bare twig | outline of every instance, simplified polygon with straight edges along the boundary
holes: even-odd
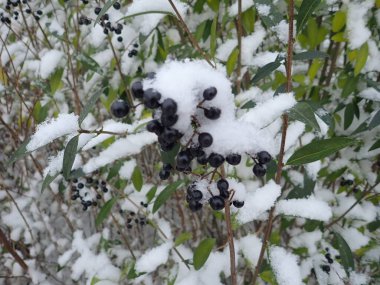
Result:
[[[290,0],[288,10],[289,18],[289,22],[288,26],[289,30],[288,41],[287,55],[286,66],[286,71],[287,79],[286,88],[287,92],[291,92],[292,88],[292,70],[293,48],[293,33],[294,11],[294,0]],[[274,216],[275,207],[273,206],[270,211],[269,214],[268,222],[263,241],[259,257],[255,270],[252,284],[256,284],[256,282],[262,262],[263,262],[264,254],[267,247],[272,230],[275,214]],[[285,151],[285,147],[286,137],[288,125],[288,117],[285,113],[282,118],[283,119],[282,128],[281,144],[280,149],[278,160],[275,182],[279,185],[281,180],[282,175],[283,163],[283,159]]]
[[[240,91],[241,83],[241,72],[242,62],[241,64],[242,56],[242,33],[243,35],[241,18],[242,10],[242,0],[238,0],[238,9],[237,28],[237,36],[239,53],[238,56],[237,67],[236,71],[237,79],[236,83],[237,93],[241,92]]]
[[[28,266],[27,265],[24,261],[13,248],[9,241],[8,240],[4,232],[3,232],[0,227],[0,243],[2,243],[7,251],[11,254],[19,265],[26,271],[28,270]]]
[[[226,198],[225,205],[225,217],[227,229],[227,233],[228,241],[230,256],[230,263],[231,279],[231,283],[232,285],[236,285],[237,283],[236,263],[235,258],[235,250],[234,245],[232,228],[231,221],[230,204],[230,200]]]

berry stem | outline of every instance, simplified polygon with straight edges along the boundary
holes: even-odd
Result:
[[[287,78],[286,89],[287,93],[292,91],[292,70],[293,48],[294,38],[293,34],[294,12],[294,0],[289,0],[288,9],[289,22],[288,25],[288,43],[286,65],[286,74]],[[268,220],[267,227],[266,227],[263,241],[258,260],[252,280],[252,284],[256,284],[259,273],[264,257],[265,251],[269,242],[272,230],[275,217],[275,205],[270,210]],[[282,178],[283,159],[285,151],[285,147],[286,137],[288,125],[288,115],[283,113],[282,120],[282,129],[280,150],[278,158],[277,170],[275,180],[275,181],[279,186]]]
[[[227,231],[227,235],[229,247],[230,257],[230,261],[231,281],[231,285],[236,285],[237,283],[236,260],[235,262],[235,251],[233,238],[233,234],[231,222],[230,203],[230,202],[227,198],[225,201],[225,216]]]

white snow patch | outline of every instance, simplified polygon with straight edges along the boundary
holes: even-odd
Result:
[[[354,228],[347,228],[349,229],[345,229],[340,232],[342,236],[347,242],[347,243],[352,251],[355,251],[360,248],[366,245],[367,245],[370,240],[370,238],[369,237],[364,235]]]
[[[49,50],[43,57],[42,55],[40,66],[40,75],[43,79],[47,79],[54,71],[57,67],[63,56],[63,52],[62,51],[54,50]]]
[[[167,242],[146,252],[138,259],[136,263],[135,268],[137,272],[144,272],[149,273],[154,271],[162,264],[166,263],[169,257],[169,252],[173,245],[172,242]]]
[[[297,258],[296,256],[288,252],[284,249],[280,247],[274,246],[269,249],[269,254],[270,262],[276,277],[277,282],[281,285],[299,285],[303,284],[300,269],[298,265]]]

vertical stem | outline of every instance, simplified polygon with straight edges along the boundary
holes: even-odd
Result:
[[[6,236],[2,230],[0,228],[0,243],[2,243],[7,251],[11,254],[19,265],[26,271],[28,270],[28,266],[27,265],[24,261],[13,248],[11,244],[8,240]]]
[[[230,261],[231,281],[231,285],[236,285],[237,283],[236,263],[235,258],[235,251],[233,237],[232,227],[231,222],[230,207],[230,203],[229,199],[226,199],[225,204],[225,217],[227,229],[227,234],[229,247],[230,257]]]
[[[287,75],[286,89],[287,93],[292,91],[292,71],[293,49],[293,45],[294,41],[293,37],[294,7],[294,0],[289,0],[288,12],[289,18],[288,30],[289,32],[288,39],[288,43],[286,65],[286,77]],[[272,231],[273,223],[275,217],[274,213],[275,209],[274,205],[270,210],[268,219],[268,223],[266,228],[262,245],[258,261],[255,270],[252,284],[256,284],[260,268],[262,264],[266,248],[268,244],[270,236]],[[280,150],[278,158],[277,170],[275,180],[276,184],[280,184],[281,178],[282,177],[283,161],[288,123],[288,115],[284,114],[282,117],[282,130]]]
[[[237,79],[236,83],[237,93],[239,93],[241,88],[241,64],[242,44],[242,32],[243,34],[242,27],[241,17],[242,11],[242,0],[238,0],[238,9],[237,28],[237,36],[239,53],[238,56],[237,69],[236,71]]]

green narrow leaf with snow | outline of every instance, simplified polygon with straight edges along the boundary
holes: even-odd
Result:
[[[212,238],[207,238],[203,240],[202,240],[196,249],[195,249],[193,257],[193,264],[195,269],[197,270],[201,269],[207,260],[215,244],[216,240]]]
[[[96,103],[97,101],[103,93],[103,89],[100,89],[94,93],[90,98],[86,104],[85,104],[83,109],[78,120],[79,126],[87,116]]]
[[[58,173],[54,175],[47,174],[43,181],[41,188],[41,192],[45,192],[44,191],[50,184],[50,183],[54,181],[54,179],[59,175]]]
[[[63,68],[59,68],[49,77],[49,81],[50,91],[53,96],[57,90],[61,88],[63,84],[62,81],[62,77],[64,70]]]
[[[334,235],[337,248],[340,254],[340,260],[348,276],[349,274],[350,276],[350,271],[354,270],[355,268],[354,260],[352,252],[349,246],[345,240],[340,234],[335,232]]]
[[[182,233],[176,238],[174,244],[175,242],[175,246],[180,246],[178,245],[182,244],[192,238],[192,233],[190,232],[186,232]]]
[[[368,129],[371,130],[376,127],[380,124],[380,109],[375,115],[370,122],[368,126]]]
[[[346,130],[352,124],[354,116],[354,108],[353,103],[349,103],[346,107],[345,109],[344,116],[344,130]]]
[[[210,45],[210,54],[213,58],[215,56],[217,41],[216,43],[217,26],[218,22],[218,18],[217,14],[214,18],[214,19],[211,26],[211,30]]]
[[[327,53],[319,51],[305,51],[307,52],[303,52],[296,54],[293,56],[293,60],[311,60],[317,58],[325,58],[330,56]]]
[[[296,20],[296,25],[297,33],[300,33],[311,15],[320,3],[322,1],[318,0],[303,0],[297,15]]]
[[[77,135],[72,138],[68,143],[64,151],[62,173],[65,179],[68,179],[70,175],[71,169],[73,165],[77,151],[78,143],[79,139],[79,135]]]
[[[103,206],[99,212],[95,220],[95,224],[97,228],[108,216],[109,216],[112,209],[117,200],[116,197],[113,197],[113,198],[107,201]]]
[[[343,137],[335,137],[330,139],[320,140],[315,140],[308,144],[295,151],[293,155],[287,160],[287,165],[300,165],[316,161],[326,157],[342,149],[355,143],[357,141],[351,138]]]
[[[148,192],[146,195],[147,199],[147,203],[149,204],[153,199],[154,198],[157,191],[157,186],[153,186]]]
[[[374,149],[380,148],[380,140],[377,140],[369,149],[369,151],[376,150]]]
[[[252,78],[251,83],[254,84],[255,84],[262,79],[268,76],[279,67],[281,66],[281,62],[278,60],[275,61],[270,63],[269,63],[258,69],[258,70],[255,76]]]
[[[318,131],[321,131],[318,123],[315,117],[315,116],[314,112],[311,106],[305,102],[298,102],[294,107],[290,109],[289,113],[289,117],[304,123],[314,129]]]
[[[26,139],[21,145],[12,155],[9,160],[7,164],[9,165],[12,164],[23,157],[30,153],[31,152],[28,152],[26,148],[29,142],[30,142],[30,138]]]
[[[364,43],[360,48],[357,53],[354,70],[354,75],[357,76],[366,64],[369,52],[368,45],[367,43]]]
[[[76,57],[77,60],[83,64],[86,68],[95,72],[101,75],[102,74],[102,70],[98,63],[91,57],[86,54],[82,53]]]
[[[163,189],[157,197],[154,203],[152,211],[155,213],[171,196],[175,191],[176,189],[180,187],[183,182],[184,181],[180,180],[170,184]]]
[[[143,184],[143,177],[140,168],[136,166],[132,174],[131,179],[134,186],[137,191],[141,191]]]
[[[230,76],[235,68],[238,59],[239,53],[239,49],[237,48],[235,48],[231,53],[228,58],[226,64],[227,75]]]

